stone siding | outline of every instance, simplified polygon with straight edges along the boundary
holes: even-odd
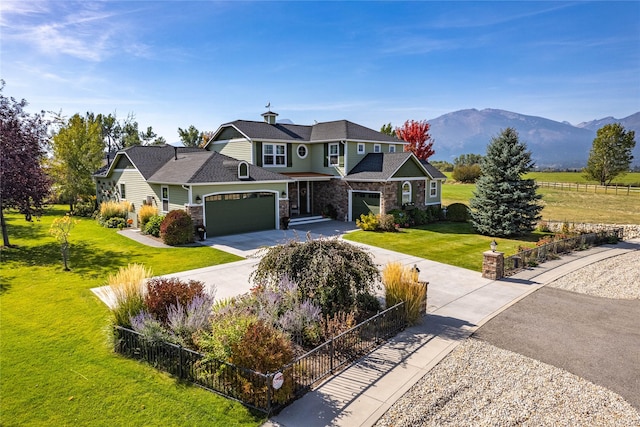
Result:
[[[578,232],[586,233],[604,231],[614,228],[623,228],[623,239],[626,240],[640,237],[640,224],[614,224],[592,223],[568,223],[571,230],[574,230]],[[544,221],[552,232],[561,232],[564,223],[557,221]]]

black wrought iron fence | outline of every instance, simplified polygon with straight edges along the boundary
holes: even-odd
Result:
[[[504,275],[508,276],[528,267],[536,266],[548,260],[557,259],[560,254],[567,253],[576,250],[586,249],[589,247],[607,243],[615,242],[623,238],[623,228],[616,228],[592,233],[582,234],[551,242],[529,249],[521,251],[514,255],[505,258],[504,263]]]
[[[117,326],[115,328],[115,351],[127,357],[143,361],[161,370],[215,392],[239,401],[248,406],[266,413],[271,413],[279,410],[306,393],[315,384],[350,363],[364,356],[406,327],[407,321],[403,301],[335,337],[283,367],[277,372],[264,374],[225,362],[208,358],[203,354],[165,341],[149,341],[135,331]]]

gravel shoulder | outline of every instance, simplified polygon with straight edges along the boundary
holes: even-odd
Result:
[[[385,413],[376,426],[475,425],[567,425],[640,426],[640,331],[638,321],[640,317],[640,250],[598,262],[563,277],[532,294],[488,322],[431,370]]]

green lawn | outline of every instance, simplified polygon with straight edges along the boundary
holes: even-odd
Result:
[[[89,288],[103,285],[108,274],[129,263],[142,263],[151,268],[156,275],[239,260],[236,256],[206,247],[159,249],[146,247],[119,235],[113,230],[101,228],[94,220],[82,219],[71,232],[70,272],[63,271],[58,244],[47,233],[53,218],[64,215],[63,207],[55,207],[39,221],[27,223],[19,215],[9,214],[7,219],[11,241],[17,248],[2,249],[2,270],[0,286],[0,397],[0,424],[4,426],[19,425],[177,425],[193,425],[258,426],[266,419],[261,415],[253,413],[237,403],[196,387],[182,383],[150,367],[114,354],[111,347],[109,330],[110,312],[93,294]]]
[[[389,232],[372,232],[358,231],[346,234],[344,238],[351,241],[367,244],[439,262],[481,272],[482,266],[482,253],[490,249],[489,244],[493,238],[476,234],[469,223],[438,222],[414,228],[404,229],[397,233]],[[508,239],[496,238],[499,250],[508,254],[516,253],[519,245],[532,247],[543,234],[535,233],[530,236],[516,239]]]
[[[590,180],[585,177],[583,172],[530,172],[523,177],[530,178],[544,182],[560,182],[569,183],[592,184],[599,184],[599,182],[594,180]],[[617,177],[613,180],[612,185],[625,185],[640,186],[640,172],[631,172]],[[450,183],[452,179],[452,172],[444,172]]]

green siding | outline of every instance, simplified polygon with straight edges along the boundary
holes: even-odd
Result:
[[[133,164],[130,161],[126,156],[122,155],[121,155],[118,160],[116,164],[114,165],[113,169],[127,169],[134,168]]]
[[[437,186],[437,195],[434,197],[430,197],[430,186],[431,180],[427,179],[426,184],[425,205],[441,204],[441,199],[442,181],[438,180],[435,181]]]
[[[242,192],[265,191],[277,191],[281,196],[283,191],[286,193],[288,184],[285,182],[267,183],[254,182],[250,183],[225,184],[213,185],[200,185],[192,187],[193,195],[194,199],[198,194],[203,198],[208,195],[219,193]]]
[[[216,139],[216,141],[221,141],[242,138],[244,138],[243,135],[234,128],[230,126],[229,126],[224,129],[221,132]]]
[[[211,150],[220,152],[220,153],[239,160],[243,160],[251,163],[253,159],[252,158],[252,143],[248,141],[230,141],[232,142],[222,143],[223,144],[218,143],[210,145]]]
[[[423,177],[427,175],[423,171],[416,163],[412,158],[403,164],[393,176],[393,178],[404,178]]]
[[[322,143],[317,143],[308,145],[310,149],[310,155],[312,156],[311,163],[313,172],[334,175],[339,176],[344,174],[344,167],[333,167],[325,166],[325,150],[326,144]]]
[[[140,208],[148,195],[154,195],[153,191],[150,185],[146,183],[146,182],[137,170],[125,170],[118,181],[120,183],[124,182],[126,191],[126,200],[130,201],[133,204],[136,211]]]

